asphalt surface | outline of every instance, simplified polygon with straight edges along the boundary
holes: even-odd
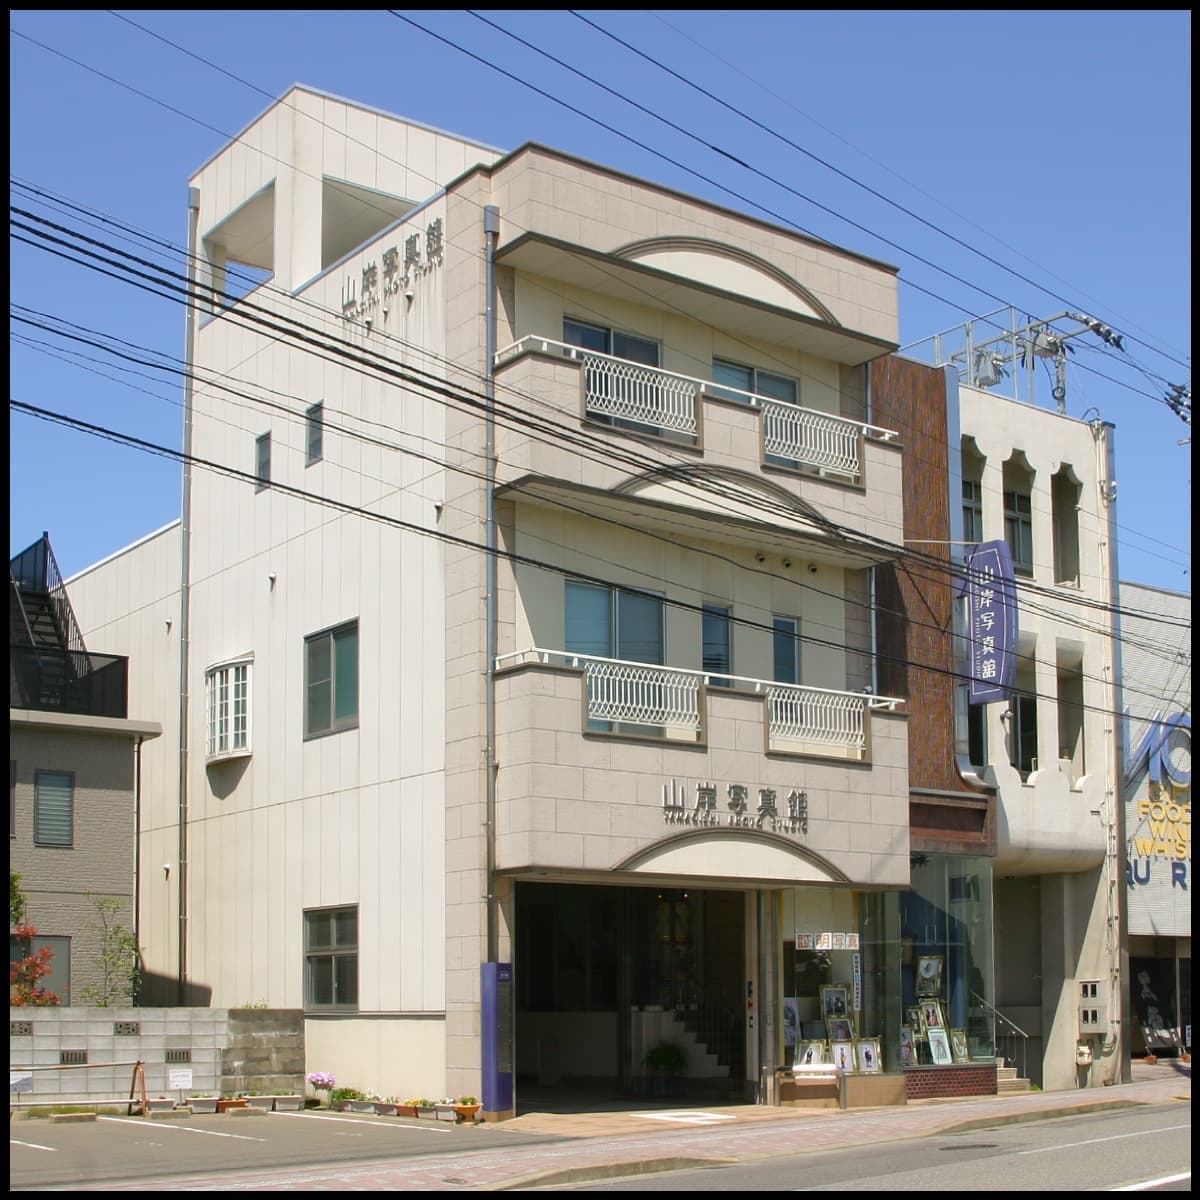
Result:
[[[923,1100],[896,1107],[847,1110],[704,1105],[597,1112],[529,1112],[506,1123],[459,1131],[452,1151],[331,1165],[224,1170],[48,1188],[43,1190],[146,1191],[150,1190],[293,1191],[365,1190],[443,1191],[520,1189],[849,1147],[1136,1105],[1191,1102],[1191,1064],[1165,1060],[1153,1066],[1135,1062],[1131,1084],[1070,1092],[1035,1092],[949,1100]],[[18,1139],[39,1122],[16,1122],[11,1135]],[[264,1120],[304,1120],[299,1115],[277,1114]],[[540,1135],[536,1144],[513,1134]]]

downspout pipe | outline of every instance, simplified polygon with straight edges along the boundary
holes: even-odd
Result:
[[[182,1006],[187,1003],[188,890],[189,661],[190,641],[190,555],[193,422],[193,377],[195,361],[195,340],[198,317],[196,298],[198,290],[198,234],[200,210],[200,190],[190,186],[188,194],[189,225],[188,232],[188,269],[189,283],[185,322],[185,360],[187,367],[184,383],[183,475],[181,505],[181,539],[179,689],[179,734],[177,886],[178,930],[177,1002]]]
[[[1109,575],[1109,601],[1112,609],[1111,642],[1111,661],[1113,676],[1113,716],[1114,778],[1111,819],[1114,828],[1116,868],[1116,919],[1119,1039],[1119,1083],[1131,1083],[1132,1017],[1128,931],[1127,858],[1125,801],[1126,797],[1125,720],[1116,502],[1115,426],[1110,422],[1096,421],[1093,426],[1097,437],[1103,444],[1102,502],[1105,508]]]
[[[132,913],[134,938],[134,952],[139,970],[138,978],[141,979],[142,958],[140,932],[140,894],[141,874],[140,865],[142,853],[141,834],[142,823],[141,810],[142,747],[144,738],[138,735],[134,743],[134,815],[135,821],[134,838],[133,893]],[[136,992],[131,998],[131,1002],[136,1004],[138,999]]]
[[[485,692],[486,720],[485,741],[486,807],[486,914],[487,962],[497,962],[499,950],[498,902],[495,889],[496,839],[496,769],[495,667],[498,637],[497,572],[497,536],[495,510],[496,455],[495,450],[495,370],[496,336],[495,251],[499,230],[499,207],[487,204],[484,208],[485,257],[486,268],[485,291],[486,312],[485,316],[486,478],[486,669]]]

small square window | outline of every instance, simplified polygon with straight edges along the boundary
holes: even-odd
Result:
[[[306,467],[322,460],[323,456],[323,431],[324,423],[322,402],[313,405],[306,410]]]
[[[304,912],[305,956],[305,1007],[310,1008],[356,1009],[358,1004],[358,925],[357,905],[342,908],[310,910]]]
[[[65,772],[37,771],[35,775],[34,844],[40,846],[66,848],[73,848],[73,804],[74,774]]]
[[[255,470],[256,490],[260,491],[269,487],[271,480],[271,436],[269,432],[259,436],[256,440],[256,459]]]
[[[358,625],[356,621],[334,629],[310,636],[305,641],[305,736],[309,737],[358,727]]]

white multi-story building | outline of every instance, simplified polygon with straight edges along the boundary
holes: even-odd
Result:
[[[896,349],[896,271],[851,252],[534,144],[503,153],[304,88],[293,88],[193,177],[190,198],[198,300],[190,316],[182,521],[69,582],[82,625],[116,648],[135,641],[181,669],[131,680],[131,698],[161,714],[166,736],[147,750],[141,856],[163,867],[143,892],[142,932],[162,1000],[305,1008],[309,1066],[380,1094],[482,1093],[493,1115],[513,1110],[512,1084],[644,1087],[656,1042],[682,1044],[691,1086],[764,1099],[803,1043],[864,1040],[886,1073],[872,1100],[905,1098],[906,948],[896,915],[911,879],[909,706],[879,683],[874,608],[877,569],[904,554],[907,443],[875,418],[867,364]],[[1038,734],[1022,708],[1013,767],[995,761],[1009,733],[989,722],[991,783],[1000,793],[996,874],[997,913],[1040,904],[1013,971],[1059,966],[1070,939],[1044,932],[1067,909],[1090,950],[1075,968],[1109,977],[1090,951],[1095,898],[1075,885],[1105,860],[1097,778],[1104,745],[1085,715],[1100,699],[1102,633],[1080,635],[1070,615],[1046,617],[1022,645]],[[1002,536],[1004,494],[1034,495],[1033,577],[1067,602],[1105,589],[1094,538],[1075,541],[1075,582],[1057,578],[1051,514],[1071,488],[1099,515],[1092,427],[1062,420],[1065,454],[963,391],[963,425],[981,459],[984,535]],[[946,962],[942,1019],[968,1025],[952,1063],[994,1063],[990,885],[969,904],[971,952],[987,959],[979,977],[927,938],[917,954]],[[962,800],[987,825],[993,801]],[[958,475],[942,475],[943,508]]]
[[[1175,1055],[1191,1049],[1190,966],[1191,764],[1190,666],[1191,604],[1189,595],[1122,581],[1119,588],[1122,613],[1122,705],[1128,716],[1124,781],[1129,994],[1132,1020],[1132,1052]]]

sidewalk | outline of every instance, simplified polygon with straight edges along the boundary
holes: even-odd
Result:
[[[1080,1092],[1037,1092],[948,1100],[924,1100],[901,1107],[842,1111],[750,1106],[714,1106],[665,1110],[567,1114],[529,1113],[504,1124],[478,1127],[468,1135],[478,1141],[479,1149],[450,1157],[435,1155],[349,1166],[258,1171],[164,1181],[165,1190],[271,1191],[280,1190],[452,1191],[521,1189],[545,1184],[593,1181],[642,1173],[834,1149],[1134,1105],[1191,1101],[1191,1064],[1164,1061],[1152,1066],[1134,1062],[1132,1083]],[[568,1140],[520,1148],[519,1153],[504,1154],[504,1139],[513,1131],[544,1133]],[[155,1190],[148,1180],[134,1190]]]

